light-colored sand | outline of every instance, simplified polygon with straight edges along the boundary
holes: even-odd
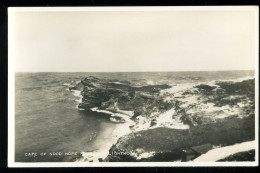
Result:
[[[218,148],[213,149],[209,151],[205,154],[204,154],[197,158],[192,161],[196,162],[213,162],[217,161],[221,159],[223,159],[231,155],[241,152],[243,152],[255,149],[255,141],[248,141],[250,142],[245,142],[229,146]]]
[[[119,113],[115,113],[107,111],[102,110],[98,110],[98,108],[93,108],[90,110],[98,112],[106,113],[111,115],[111,117],[116,116],[123,118],[126,122],[121,124],[121,123],[116,125],[115,128],[111,128],[108,124],[104,129],[101,129],[101,133],[96,137],[98,138],[94,141],[97,145],[97,149],[98,147],[99,149],[93,152],[81,152],[83,158],[77,160],[78,162],[83,161],[91,161],[98,162],[99,160],[98,161],[99,158],[104,159],[108,156],[110,147],[117,142],[117,141],[120,137],[130,133],[133,131],[129,127],[135,124],[130,118],[128,115]],[[104,127],[104,126],[105,125],[101,126]]]

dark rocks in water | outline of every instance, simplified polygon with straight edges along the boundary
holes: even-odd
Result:
[[[78,90],[83,91],[84,90],[84,86],[81,82],[77,84],[76,85],[76,86],[69,87],[69,90]]]
[[[86,103],[82,102],[84,103],[80,103],[78,106],[78,108],[84,109],[87,108],[92,108],[96,106],[98,104],[89,102]]]
[[[100,79],[96,77],[93,76],[89,76],[80,81],[84,84],[95,83],[100,81]]]
[[[110,119],[110,121],[117,123],[125,123],[126,122],[125,119],[121,118],[123,117],[116,116],[112,116]]]

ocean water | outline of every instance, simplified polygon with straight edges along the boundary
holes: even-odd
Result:
[[[150,72],[116,73],[84,73],[80,72],[76,73],[68,72],[70,73],[15,73],[15,162],[53,162],[74,161],[80,157],[79,152],[94,152],[98,150],[111,140],[113,130],[119,125],[114,123],[109,120],[110,116],[107,114],[89,111],[81,111],[77,109],[79,97],[72,92],[68,90],[68,84],[74,84],[81,79],[89,75],[104,79],[117,80],[122,81],[126,80],[136,84],[147,85],[160,84],[177,85],[189,83],[205,83],[217,80],[233,80],[250,77],[254,77],[254,71],[224,71],[218,72]]]

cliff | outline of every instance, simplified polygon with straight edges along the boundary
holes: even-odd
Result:
[[[81,109],[87,109],[97,111],[109,112],[116,115],[109,119],[114,122],[124,123],[126,116],[130,117],[134,122],[130,127],[131,133],[120,138],[115,145],[110,148],[109,155],[104,161],[170,161],[179,160],[183,150],[193,146],[209,143],[216,147],[229,145],[254,139],[255,101],[254,103],[255,91],[254,89],[255,83],[254,79],[239,81],[219,81],[197,84],[189,84],[169,86],[165,84],[161,85],[137,85],[128,81],[124,81],[101,79],[90,76],[83,79],[76,86],[69,88],[72,90],[80,90],[83,97],[81,103],[77,106]],[[125,116],[116,116],[121,114]]]
[[[124,136],[120,138],[116,144],[112,146],[110,150],[110,154],[105,161],[111,161],[109,162],[117,161],[121,162],[134,161],[174,161],[181,160],[183,150],[188,149],[192,147],[209,143],[217,147],[232,145],[241,142],[254,140],[255,135],[253,126],[254,124],[254,118],[255,117],[251,116],[243,119],[236,118],[224,120],[214,123],[206,124],[198,126],[192,127],[189,129],[173,129],[162,127],[141,131]],[[147,157],[143,154],[146,153],[150,157]]]
[[[119,110],[127,111],[131,111],[135,114],[132,115],[135,117],[139,115],[147,115],[151,114],[154,109],[159,110],[166,110],[171,107],[168,102],[163,102],[163,97],[159,96],[160,90],[170,88],[172,87],[164,85],[135,86],[123,81],[119,82],[115,82],[90,76],[91,77],[87,77],[75,86],[70,88],[72,90],[80,90],[83,97],[82,102],[78,106],[79,108],[84,109],[98,108],[100,110],[105,110],[113,112],[126,113]]]

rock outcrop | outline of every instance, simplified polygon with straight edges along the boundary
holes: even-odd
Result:
[[[77,106],[82,109],[90,109],[96,107],[100,110],[105,110],[117,113],[116,112],[123,113],[119,110],[126,111],[134,111],[134,117],[142,114],[145,115],[149,115],[154,109],[159,110],[164,110],[171,106],[166,102],[161,101],[163,98],[159,96],[159,91],[163,89],[172,88],[167,85],[160,85],[138,86],[132,85],[126,82],[122,83],[123,82],[112,82],[108,80],[100,79],[95,77],[89,76],[91,77],[87,77],[75,86],[70,88],[72,90],[80,90],[83,97],[82,102]]]
[[[183,149],[202,144],[209,143],[223,146],[254,139],[255,100],[255,83],[254,79],[246,80],[239,82],[223,81],[199,84],[184,87],[180,85],[170,86],[165,84],[161,85],[139,85],[126,81],[102,79],[90,76],[83,79],[75,86],[69,88],[72,90],[80,90],[83,97],[81,103],[77,106],[82,109],[92,110],[107,111],[115,113],[110,120],[116,123],[124,123],[125,121],[122,116],[117,116],[117,114],[124,114],[129,116],[136,123],[130,127],[133,133],[121,137],[115,145],[110,150],[110,155],[103,161],[171,161],[180,159],[181,154]]]
[[[175,118],[179,118],[184,124],[188,124],[190,127],[215,122],[224,118],[229,118],[236,117],[243,118],[255,114],[255,87],[254,89],[255,83],[254,79],[251,79],[240,82],[233,82],[229,81],[223,82],[216,82],[209,84],[202,84],[196,85],[188,89],[175,93],[164,93],[164,96],[170,97],[174,105],[175,112],[173,116]]]
[[[232,145],[238,143],[254,140],[255,136],[254,129],[254,115],[246,118],[242,119],[237,118],[222,120],[216,123],[205,124],[203,125],[192,127],[189,129],[179,130],[181,129],[173,129],[161,127],[138,132],[127,135],[120,138],[116,144],[112,146],[110,150],[110,154],[105,161],[111,161],[109,162],[118,161],[124,162],[131,161],[174,161],[181,160],[182,154],[182,150],[187,149],[191,147],[205,144],[209,143],[215,146],[215,147]],[[146,158],[141,155],[143,153],[152,153],[151,157]],[[141,153],[138,151],[142,151]]]

